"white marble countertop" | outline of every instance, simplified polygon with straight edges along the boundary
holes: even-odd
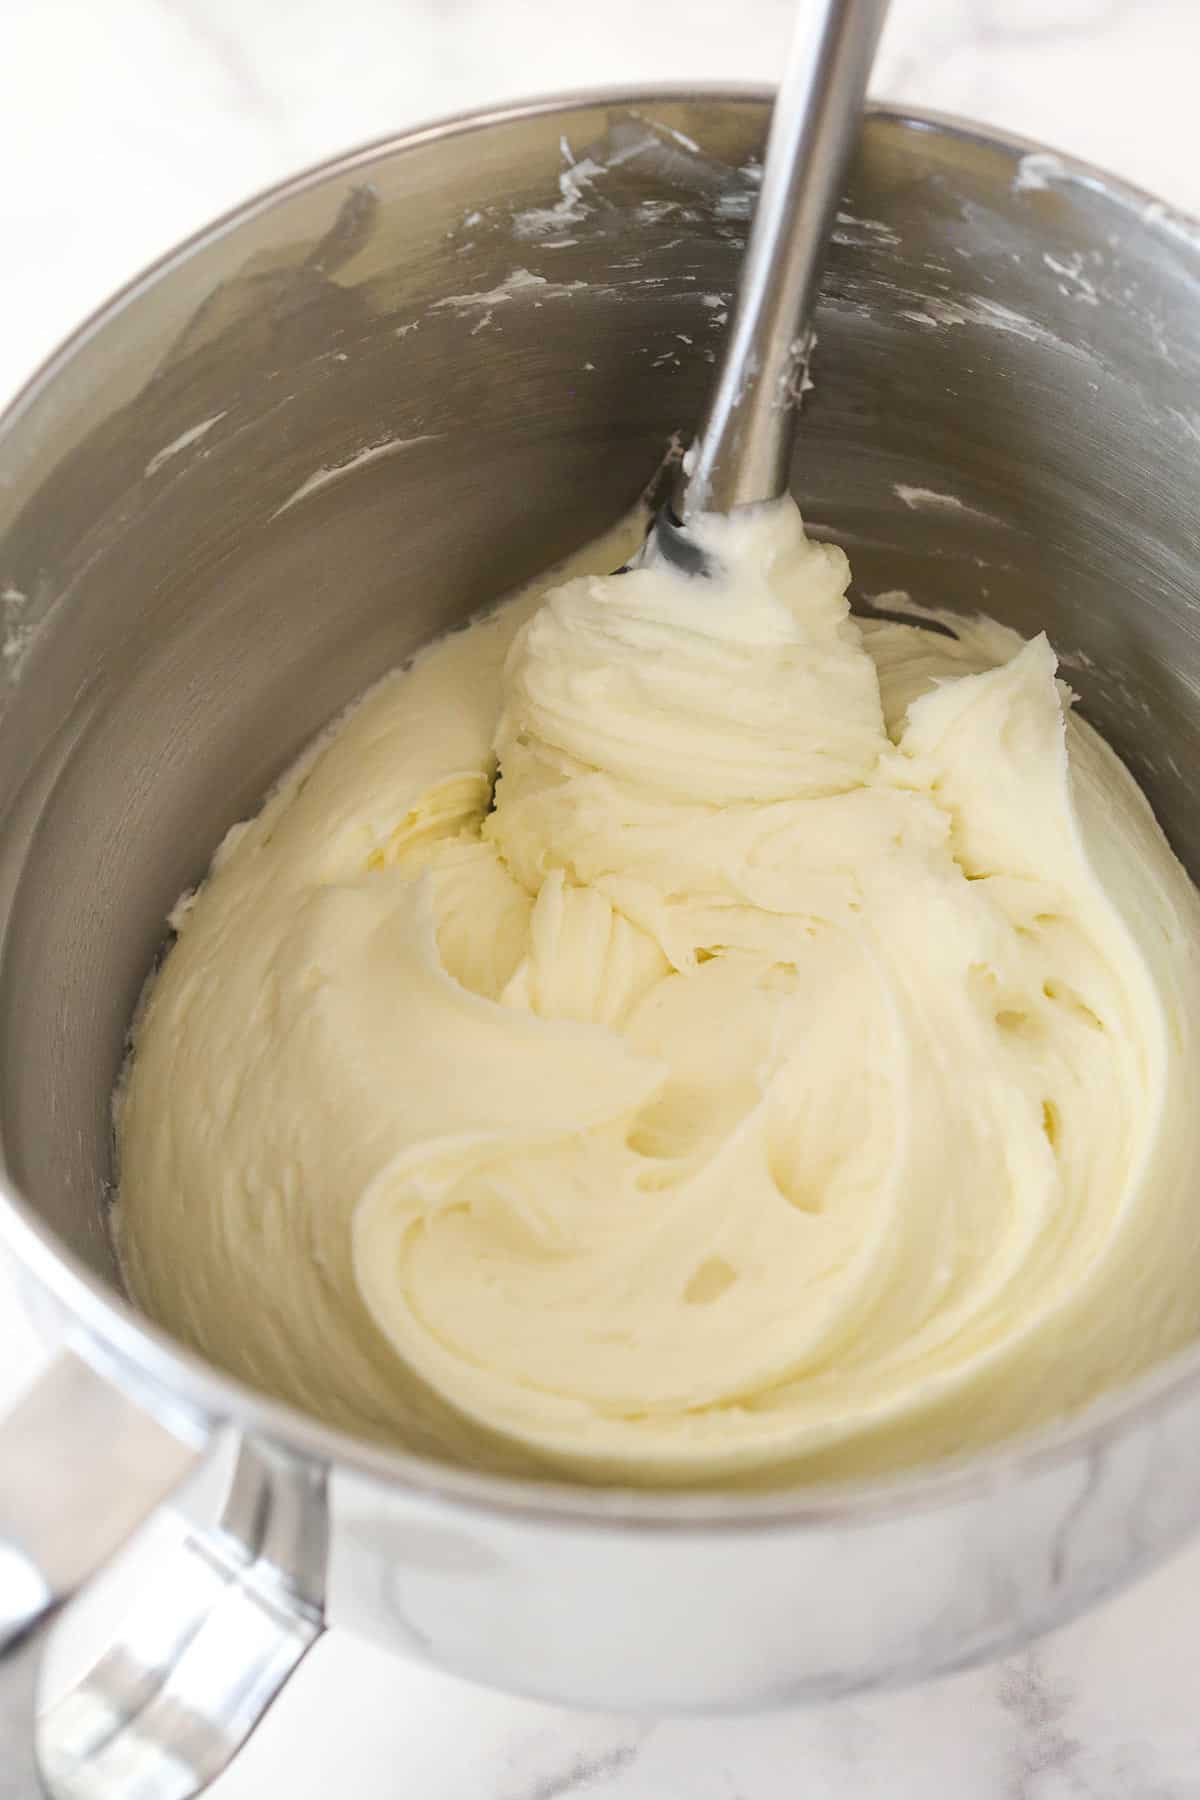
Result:
[[[770,80],[777,70],[794,0],[698,0],[659,9],[628,0],[205,0],[7,0],[0,63],[2,285],[0,289],[0,401],[87,311],[156,254],[254,190],[343,147],[449,111],[534,93],[606,83]],[[1019,1657],[912,1692],[767,1718],[650,1721],[578,1715],[474,1690],[332,1634],[317,1648],[240,1763],[214,1790],[225,1800],[352,1794],[355,1800],[553,1800],[576,1794],[615,1800],[1149,1800],[1200,1800],[1200,1730],[1194,1648],[1200,1616],[1200,1545],[1106,1607]],[[1194,100],[1200,44],[1198,0],[895,0],[873,87],[878,96],[967,114],[1110,167],[1182,208],[1200,212],[1200,121]],[[40,1352],[0,1268],[0,1405],[35,1369]]]

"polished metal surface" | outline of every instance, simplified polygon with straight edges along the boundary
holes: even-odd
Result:
[[[81,1681],[39,1715],[36,1734],[38,1762],[47,1790],[56,1800],[104,1800],[135,1793],[139,1800],[188,1800],[215,1780],[250,1734],[323,1629],[326,1551],[325,1479],[322,1471],[245,1444],[237,1457],[227,1504],[212,1530],[188,1534],[165,1565],[158,1561],[115,1638]]]
[[[518,108],[383,144],[290,185],[172,258],[89,327],[0,425],[0,604],[7,633],[0,703],[0,1120],[7,1175],[0,1236],[87,1354],[152,1411],[181,1405],[283,1451],[330,1484],[327,1619],[474,1678],[571,1702],[645,1709],[758,1707],[911,1680],[1000,1650],[1067,1617],[1160,1557],[1200,1521],[1200,1352],[1192,1351],[1052,1432],[914,1476],[807,1493],[645,1494],[538,1486],[352,1440],[228,1380],[140,1317],[122,1300],[106,1227],[110,1098],[132,1009],[174,899],[203,873],[214,846],[323,723],[388,666],[614,520],[700,416],[739,266],[768,116],[768,96],[640,93]],[[1081,707],[1132,767],[1183,860],[1200,872],[1200,533],[1200,228],[1095,172],[953,124],[871,113],[835,227],[816,323],[819,345],[792,484],[812,529],[847,545],[860,608],[888,610],[890,593],[1051,633]]]
[[[34,1731],[37,1694],[46,1626],[40,1623],[32,1626],[20,1636],[6,1639],[0,1654],[0,1800],[39,1800],[45,1791],[37,1765]],[[0,1580],[4,1580],[9,1571],[0,1569]]]
[[[795,418],[812,346],[811,317],[830,232],[861,122],[867,84],[888,0],[813,0],[798,9],[794,37],[772,116],[759,195],[740,272],[736,300],[715,379],[686,472],[681,464],[672,499],[675,520],[684,523],[704,511],[728,512],[739,505],[775,498],[787,490]],[[675,531],[663,533],[662,553],[674,561]]]
[[[32,1800],[39,1790],[32,1725],[38,1660],[43,1636],[60,1604],[111,1557],[148,1513],[178,1485],[197,1459],[197,1448],[128,1400],[69,1352],[64,1352],[0,1425],[0,1800]]]
[[[37,1573],[40,1592],[36,1605],[9,1617],[0,1612],[0,1634],[32,1624],[34,1614],[61,1602],[114,1553],[148,1512],[172,1491],[197,1460],[194,1433],[178,1434],[129,1401],[72,1354],[66,1351],[19,1401],[0,1427],[0,1466],[5,1472],[0,1494],[0,1545],[8,1557],[20,1557]],[[47,1489],[55,1496],[53,1509],[47,1505]]]
[[[0,1426],[0,1800],[30,1800],[43,1791],[57,1800],[101,1800],[135,1793],[139,1800],[187,1800],[210,1783],[242,1744],[322,1629],[327,1543],[323,1471],[257,1446],[240,1445],[224,1507],[211,1529],[186,1535],[165,1567],[134,1546],[133,1575],[144,1564],[136,1605],[95,1665],[53,1705],[38,1704],[38,1669],[43,1639],[71,1594],[112,1557],[148,1515],[194,1469],[200,1455],[193,1420],[174,1413],[171,1430],[66,1351]]]

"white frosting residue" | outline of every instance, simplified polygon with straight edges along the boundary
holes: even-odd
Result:
[[[317,469],[270,515],[275,519],[300,502],[367,464],[392,456],[423,443],[435,441],[444,434],[433,433],[404,438],[390,438],[369,446],[340,463]]]
[[[445,296],[434,303],[432,310],[448,310],[463,312],[491,310],[519,299],[532,299],[536,303],[547,299],[567,296],[586,287],[584,281],[553,282],[524,268],[516,268],[496,287],[486,291]]]
[[[1012,192],[1043,191],[1049,188],[1053,182],[1065,179],[1067,172],[1061,157],[1049,152],[1032,152],[1021,156],[1012,185]]]
[[[147,463],[144,470],[144,476],[148,478],[154,475],[171,459],[200,439],[227,415],[224,410],[186,430],[170,443],[158,451]]]

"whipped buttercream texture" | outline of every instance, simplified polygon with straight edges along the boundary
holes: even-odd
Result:
[[[810,1479],[875,1472],[969,1449],[1067,1410],[1176,1347],[1200,1329],[1199,901],[1127,771],[1069,706],[1051,647],[984,621],[951,620],[957,636],[849,616],[843,553],[807,539],[790,500],[698,528],[722,574],[689,582],[663,566],[578,579],[510,603],[380,683],[222,848],[143,1009],[120,1113],[120,1242],[132,1292],[156,1318],[231,1371],[344,1427],[490,1466],[644,1483]]]

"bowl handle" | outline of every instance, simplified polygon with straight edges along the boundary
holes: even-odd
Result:
[[[206,1788],[243,1744],[323,1628],[326,1516],[325,1471],[266,1445],[238,1439],[234,1469],[220,1519],[212,1528],[193,1528],[164,1555],[136,1539],[129,1547],[137,1595],[87,1674],[53,1705],[37,1710],[39,1653],[46,1631],[64,1601],[108,1561],[191,1470],[217,1448],[187,1419],[158,1420],[69,1351],[63,1352],[0,1425],[0,1800],[113,1800],[136,1792],[141,1800],[184,1800]]]

